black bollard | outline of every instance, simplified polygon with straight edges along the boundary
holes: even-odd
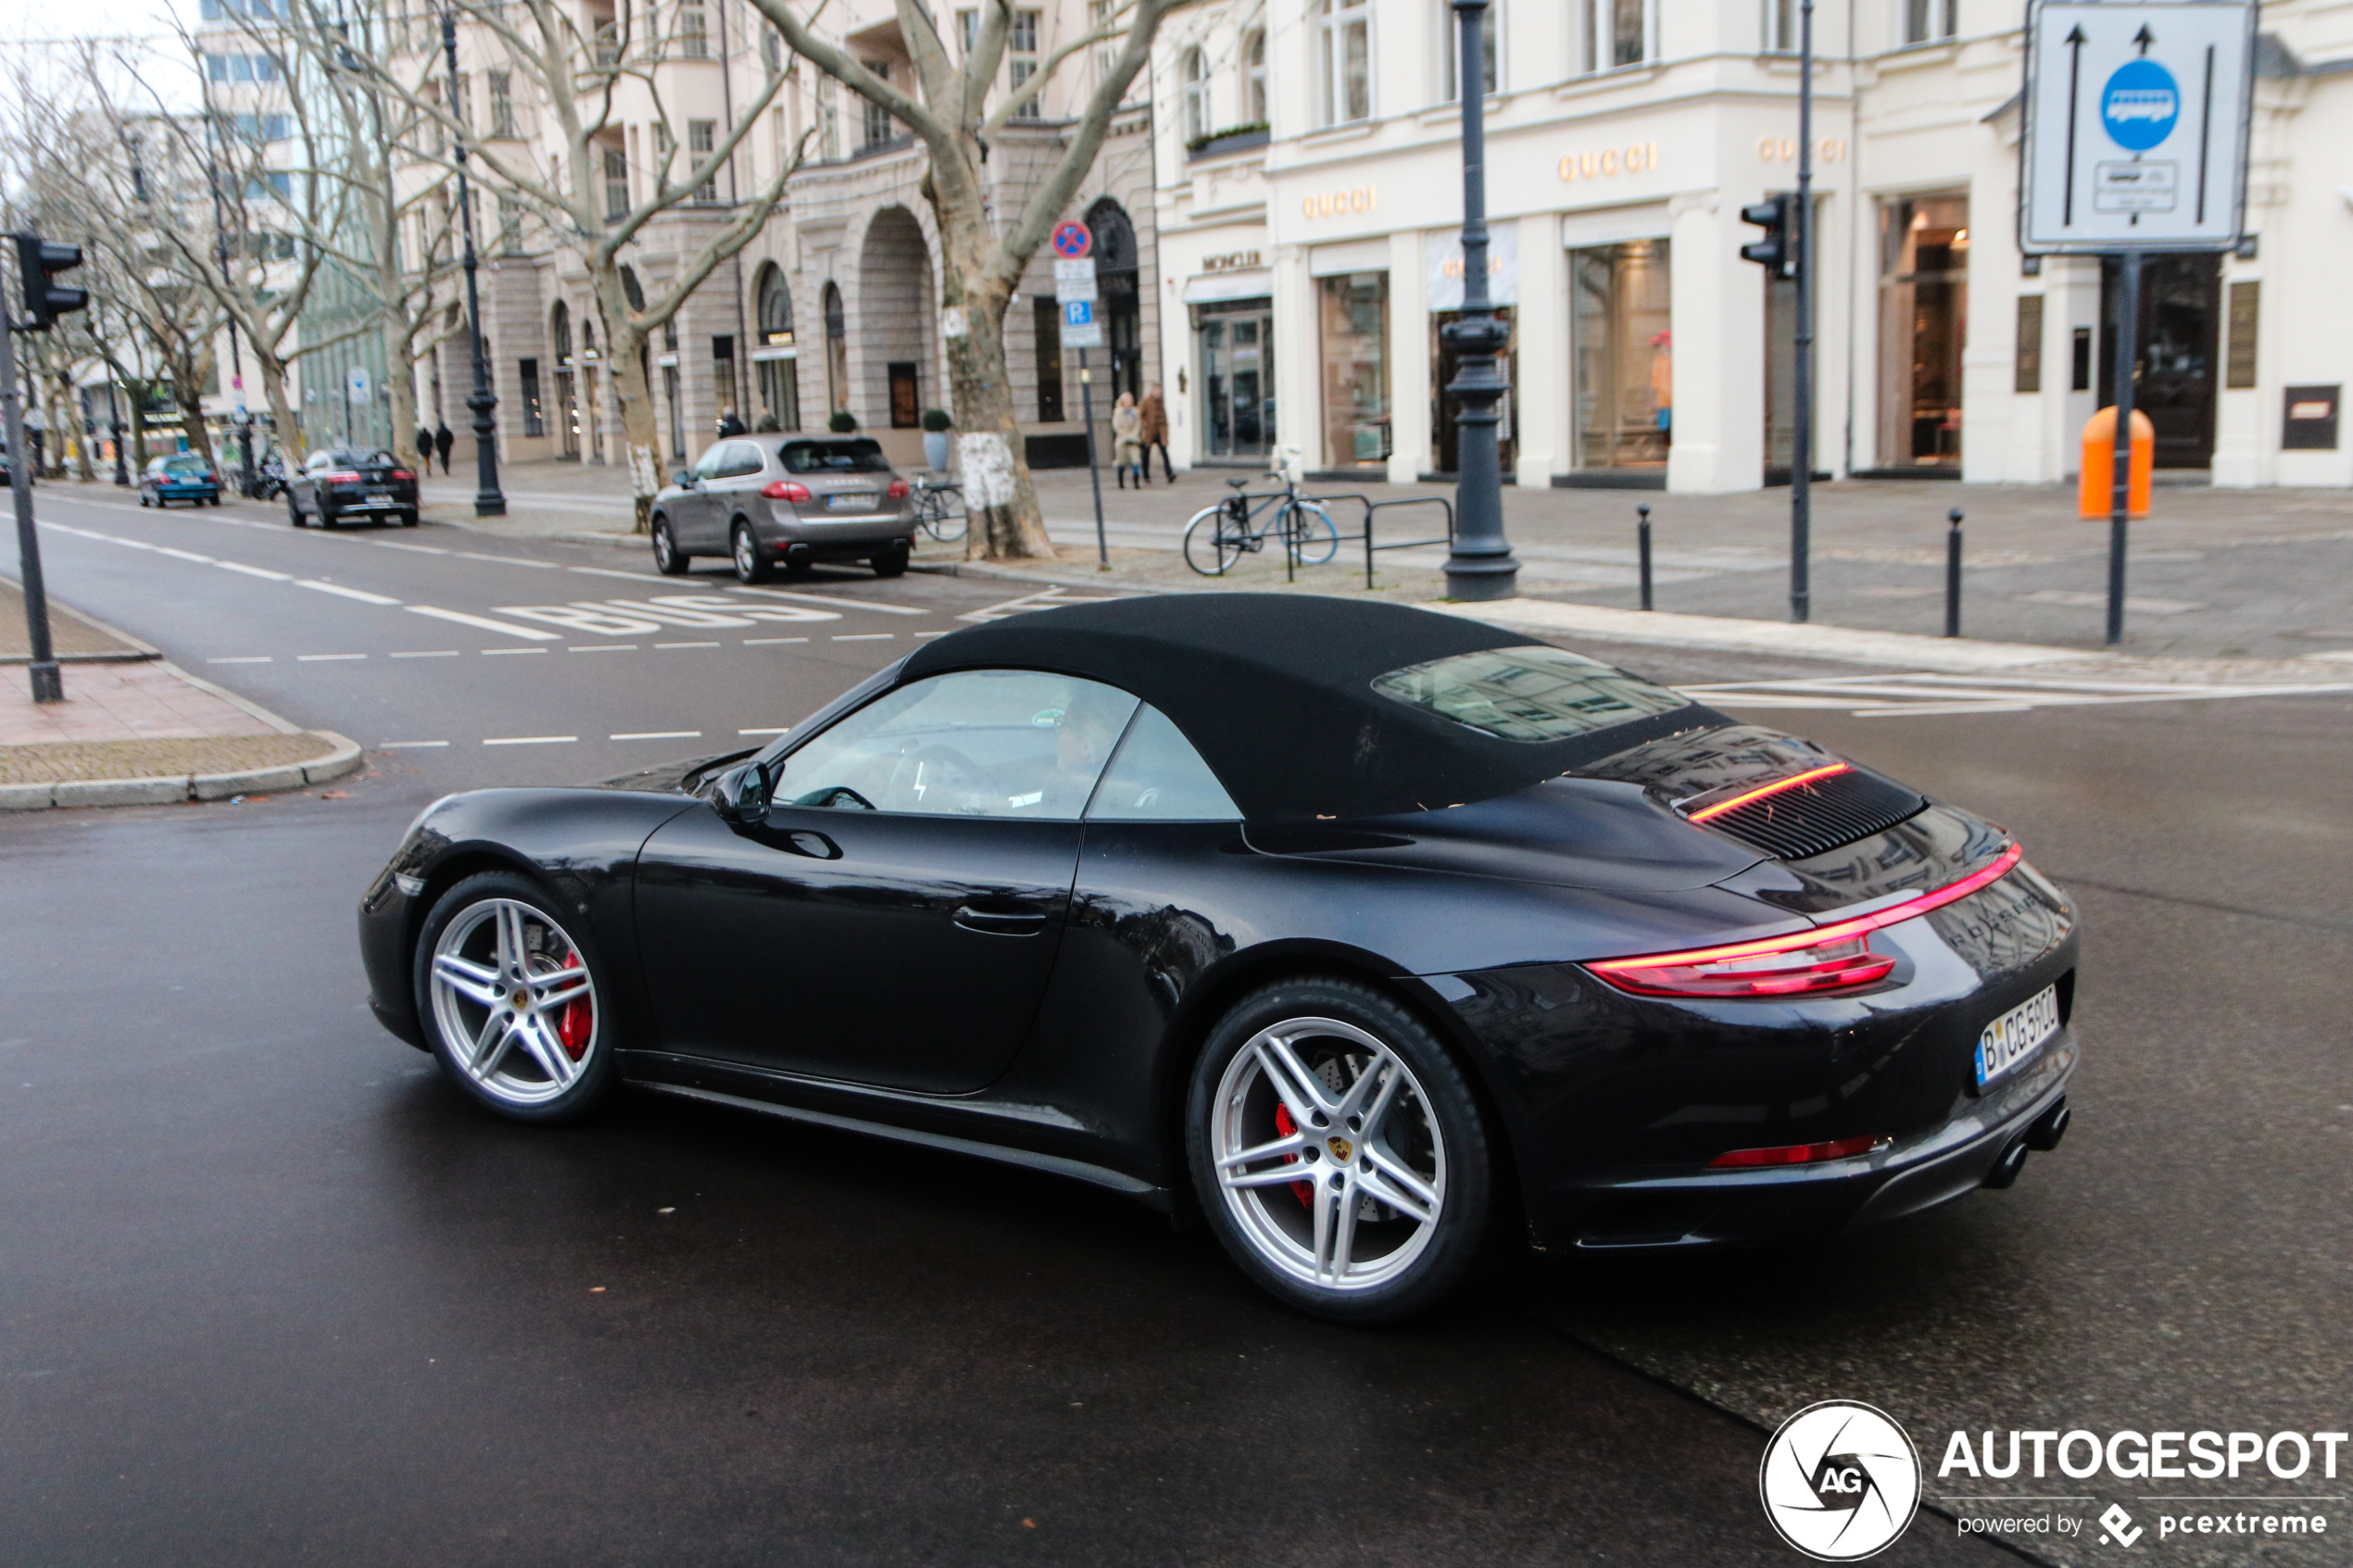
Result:
[[[1639,504],[1638,547],[1641,610],[1648,611],[1654,610],[1652,548],[1652,531],[1649,518],[1651,508],[1646,504]]]
[[[1949,638],[1960,637],[1962,566],[1963,554],[1962,512],[1957,507],[1948,513],[1949,529],[1946,571],[1944,635]]]

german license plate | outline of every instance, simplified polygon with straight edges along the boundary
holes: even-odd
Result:
[[[872,508],[875,501],[875,493],[868,492],[854,493],[837,493],[827,495],[826,502],[829,510],[867,510]]]
[[[2001,1015],[1984,1028],[1976,1047],[1974,1065],[1977,1084],[1981,1088],[2000,1079],[2028,1059],[2060,1028],[2055,985]]]

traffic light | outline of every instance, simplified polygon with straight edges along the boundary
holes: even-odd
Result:
[[[80,245],[48,242],[31,232],[12,235],[18,251],[24,310],[20,327],[26,331],[46,331],[60,315],[86,307],[88,295],[84,290],[51,282],[52,276],[79,267],[83,259]]]
[[[1793,193],[1774,192],[1759,202],[1742,208],[1742,220],[1764,229],[1764,237],[1743,245],[1739,252],[1743,258],[1764,266],[1770,275],[1786,277],[1794,275],[1795,251],[1790,224],[1795,205]]]

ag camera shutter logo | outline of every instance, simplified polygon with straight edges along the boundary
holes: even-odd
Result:
[[[1879,1409],[1856,1401],[1829,1400],[1807,1407],[1785,1421],[1768,1443],[1759,1474],[1760,1496],[1768,1520],[1787,1544],[1817,1562],[1857,1562],[1879,1552],[1904,1534],[1919,1504],[1922,1471],[1917,1449],[1902,1427]]]

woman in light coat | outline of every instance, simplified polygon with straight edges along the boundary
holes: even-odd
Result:
[[[1136,475],[1138,489],[1144,486],[1142,420],[1132,393],[1121,392],[1111,416],[1111,425],[1114,442],[1116,472],[1120,488],[1126,488],[1127,475],[1132,468]]]

